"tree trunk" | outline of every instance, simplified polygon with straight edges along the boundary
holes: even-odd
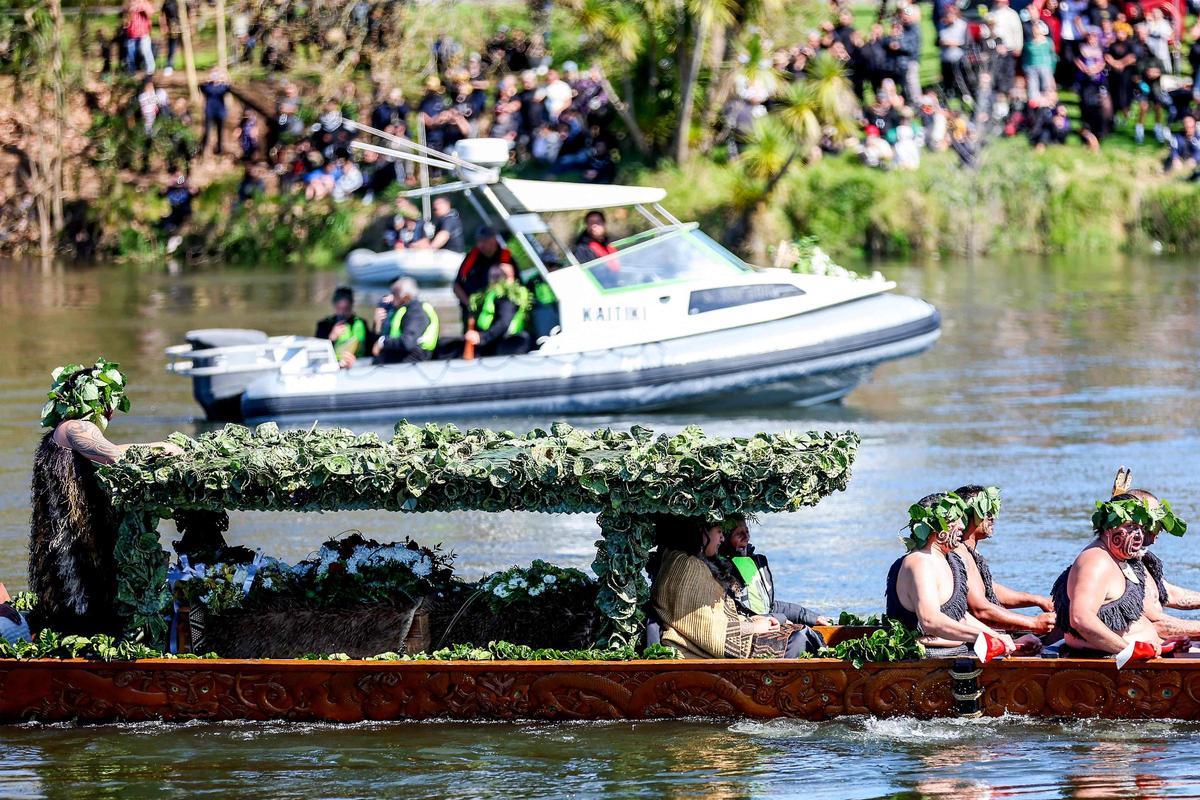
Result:
[[[708,33],[709,24],[707,15],[701,15],[697,21],[693,47],[686,63],[682,68],[681,83],[681,105],[675,135],[674,157],[677,163],[682,164],[689,158],[691,125],[695,104],[695,90]]]
[[[200,95],[191,36],[191,23],[187,1],[179,2],[180,26],[180,31],[183,48],[184,61],[190,100],[193,105],[198,105],[200,101]]]
[[[644,156],[648,155],[648,149],[645,138],[631,110],[617,93],[606,75],[602,73],[601,79],[604,90],[610,99],[628,130],[635,146],[639,153]]]
[[[712,74],[708,86],[701,125],[701,150],[706,154],[713,148],[718,119],[735,87],[737,72],[735,53],[736,47],[745,27],[746,19],[740,15],[731,26],[722,26],[719,30],[719,37],[714,34],[710,57],[710,67]]]
[[[216,33],[217,59],[217,65],[222,72],[226,71],[228,67],[228,52],[226,36],[226,21],[225,4],[224,0],[216,0],[215,7],[215,12],[217,20]]]
[[[779,182],[788,172],[798,153],[798,149],[793,149],[788,158],[778,172],[770,176],[763,188],[758,200],[747,204],[739,213],[734,223],[729,229],[725,237],[725,243],[728,248],[738,253],[743,249],[752,232],[753,220],[772,197]]]
[[[64,155],[66,118],[65,81],[63,61],[63,21],[61,0],[48,0],[47,5],[53,24],[52,54],[51,58],[53,102],[53,132],[52,149],[48,161],[51,198],[51,225],[56,236],[62,232],[65,226],[64,201]]]

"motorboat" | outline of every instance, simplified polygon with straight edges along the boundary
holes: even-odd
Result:
[[[167,349],[170,372],[193,379],[194,394],[210,420],[311,420],[334,415],[409,418],[622,413],[729,401],[738,404],[816,404],[843,398],[880,363],[920,353],[934,344],[941,330],[938,310],[922,300],[894,293],[895,284],[878,276],[798,274],[786,269],[751,267],[689,222],[678,221],[662,204],[667,193],[662,188],[525,180],[501,177],[498,167],[507,157],[507,143],[469,139],[457,154],[444,154],[398,139],[399,150],[360,141],[353,146],[420,160],[456,173],[459,180],[405,193],[414,196],[457,192],[485,221],[502,231],[518,262],[529,265],[525,277],[539,276],[553,289],[557,306],[532,315],[543,320],[535,349],[527,354],[372,366],[364,359],[349,369],[340,369],[330,341],[229,330],[189,332],[186,343]],[[635,210],[647,228],[614,243],[616,253],[581,263],[547,223],[547,215],[621,207]]]

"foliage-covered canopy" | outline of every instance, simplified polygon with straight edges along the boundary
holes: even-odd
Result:
[[[694,426],[672,436],[658,435],[647,429],[579,431],[563,423],[524,434],[400,423],[387,443],[373,434],[356,435],[345,429],[281,431],[271,422],[252,430],[235,425],[192,439],[178,435],[171,439],[185,450],[183,456],[167,456],[147,449],[131,450],[122,461],[99,472],[117,507],[168,517],[176,510],[324,510],[379,509],[399,511],[514,510],[561,513],[613,511],[638,515],[664,513],[720,518],[731,513],[788,511],[814,504],[827,493],[845,488],[859,439],[853,434],[765,434],[728,439],[707,436]]]
[[[525,434],[399,423],[390,442],[342,429],[281,431],[271,422],[253,430],[233,425],[195,439],[176,434],[170,438],[184,450],[181,456],[133,447],[119,463],[100,469],[99,476],[122,516],[117,542],[118,612],[128,622],[126,633],[159,645],[165,638],[167,554],[159,548],[157,520],[195,510],[322,511],[377,509],[414,512],[463,510],[598,513],[602,535],[593,569],[598,577],[597,605],[609,621],[608,643],[624,646],[637,640],[650,590],[643,571],[654,539],[653,514],[671,514],[719,519],[734,513],[793,511],[847,485],[859,438],[852,433],[763,434],[726,439],[707,436],[695,426],[669,437],[636,426],[629,431],[578,431],[563,423]]]

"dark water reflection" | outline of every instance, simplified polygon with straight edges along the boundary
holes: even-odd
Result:
[[[1114,258],[945,263],[887,269],[905,290],[937,302],[945,318],[944,338],[922,358],[886,365],[841,406],[749,411],[731,407],[623,418],[669,431],[694,422],[722,435],[788,428],[854,429],[864,438],[851,487],[812,510],[764,519],[753,535],[770,557],[782,595],[828,610],[877,611],[906,505],[927,492],[970,482],[996,483],[1005,489],[1005,507],[990,554],[998,579],[1043,592],[1086,539],[1090,505],[1105,492],[1119,463],[1133,467],[1136,481],[1169,498],[1187,520],[1200,516],[1200,308],[1200,273],[1188,262]],[[874,797],[899,792],[954,797],[1176,797],[1200,794],[1200,727],[1164,724],[930,723],[860,720],[822,725],[689,722],[646,725],[412,725],[303,729],[263,726],[0,730],[0,796],[61,796],[85,780],[94,794],[243,793],[252,785],[273,796],[366,796],[388,792],[408,796],[743,796]],[[188,384],[163,373],[162,349],[194,327],[257,327],[273,333],[308,332],[338,280],[337,274],[269,271],[175,275],[131,269],[54,270],[0,264],[0,332],[11,354],[0,362],[0,580],[17,589],[24,584],[28,473],[48,370],[54,364],[102,353],[128,367],[134,381],[134,412],[114,424],[113,436],[137,441],[200,428]],[[408,517],[360,513],[336,515],[237,515],[232,537],[286,558],[302,558],[327,535],[355,526],[375,536],[441,541],[459,553],[460,570],[470,576],[538,557],[583,567],[590,561],[595,530],[591,519],[517,515],[450,514]],[[1200,556],[1188,538],[1160,543],[1173,582],[1200,586]],[[519,430],[548,420],[495,420]],[[614,422],[583,418],[581,426]]]

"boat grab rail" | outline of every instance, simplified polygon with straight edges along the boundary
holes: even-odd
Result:
[[[206,377],[254,372],[272,369],[282,369],[300,358],[306,367],[337,366],[337,358],[330,341],[297,336],[273,337],[266,342],[208,348],[196,350],[189,344],[177,345],[166,348],[167,363],[166,370],[171,373],[191,377]],[[196,366],[196,360],[211,358],[218,362],[208,366]],[[228,363],[231,357],[236,358],[235,363]]]

